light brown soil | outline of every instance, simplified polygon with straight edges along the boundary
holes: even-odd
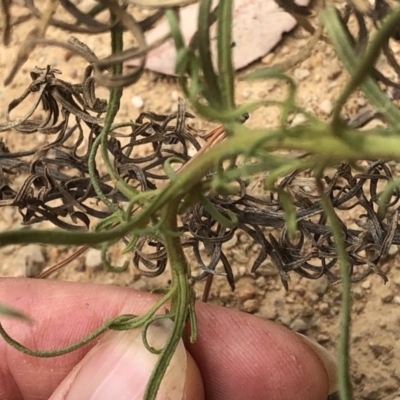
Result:
[[[306,334],[334,352],[337,344],[341,290],[340,286],[329,286],[326,280],[309,281],[292,274],[289,293],[283,290],[279,277],[270,264],[265,264],[254,275],[248,271],[258,251],[246,235],[239,233],[228,246],[227,253],[231,261],[236,278],[236,291],[232,293],[224,278],[216,277],[209,301],[228,307],[233,307],[276,322]],[[389,281],[385,286],[380,276],[372,275],[364,283],[353,284],[353,320],[351,346],[351,365],[356,399],[375,400],[392,400],[400,398],[400,256],[393,247],[393,255],[383,262],[382,268],[387,274]],[[322,117],[326,117],[327,109],[339,92],[347,77],[330,46],[321,42],[316,47],[311,56],[291,72],[299,83],[297,99],[302,106]],[[174,79],[168,79],[146,72],[138,83],[125,90],[119,120],[135,119],[141,111],[147,110],[159,113],[166,113],[175,110],[180,90]],[[0,120],[4,118],[5,107],[9,100],[18,97],[30,81],[29,72],[35,65],[43,67],[48,64],[61,70],[63,79],[78,82],[81,78],[85,64],[77,58],[67,59],[65,51],[57,48],[37,48],[9,88],[0,88]],[[167,287],[169,278],[168,271],[159,278],[151,279],[140,277],[131,264],[127,272],[119,274],[108,273],[99,268],[87,268],[84,255],[51,278],[66,280],[120,285],[146,290],[156,287]],[[0,276],[25,276],[50,265],[71,254],[71,249],[64,247],[55,248],[36,246],[23,249],[19,246],[11,246],[0,250]],[[286,89],[274,81],[247,82],[237,81],[237,98],[239,102],[250,99],[281,98]],[[275,51],[262,60],[266,64],[278,62],[302,48],[307,40],[295,31],[279,44]],[[1,76],[5,76],[28,29],[29,22],[15,29],[10,47],[1,48],[0,66]],[[261,109],[250,116],[249,124],[255,126],[271,126],[276,120],[277,110]],[[17,210],[1,209],[0,214],[0,230],[18,227],[21,219]],[[108,44],[107,36],[90,37],[86,42],[100,57],[106,55]],[[8,132],[1,135],[7,142],[12,138],[13,146],[21,147],[33,140],[33,136],[23,136],[14,132]],[[348,107],[349,113],[355,113],[364,102],[360,95]],[[69,36],[65,33],[50,28],[48,35],[64,41]],[[142,110],[135,109],[130,100],[137,95],[145,102]],[[209,129],[211,124],[197,120],[194,125],[201,129]],[[201,295],[203,283],[198,283],[195,288]],[[357,216],[348,213],[349,222]]]

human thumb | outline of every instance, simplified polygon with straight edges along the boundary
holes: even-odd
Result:
[[[50,400],[137,400],[142,400],[152,371],[158,359],[158,355],[150,353],[144,346],[142,339],[142,332],[141,328],[127,331],[112,331],[107,333],[74,368],[52,395]],[[156,399],[161,400],[174,399],[178,400],[188,398],[196,400],[204,399],[204,391],[199,370],[190,355],[186,350],[181,340],[168,367],[158,392]],[[156,349],[161,349],[165,344],[172,329],[172,321],[161,319],[150,325],[147,331],[147,339],[150,346]]]

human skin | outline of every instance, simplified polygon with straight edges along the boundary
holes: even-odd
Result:
[[[199,335],[195,345],[185,340],[187,350],[190,355],[186,372],[185,399],[223,400],[227,399],[246,400],[268,399],[273,400],[326,400],[328,393],[328,378],[325,368],[317,354],[297,335],[277,324],[245,313],[209,304],[197,303],[196,308]],[[153,304],[156,297],[150,294],[113,286],[13,278],[2,278],[0,282],[0,303],[13,307],[29,315],[35,322],[31,324],[3,316],[2,321],[5,328],[12,337],[32,349],[54,349],[63,347],[79,340],[103,323],[107,319],[123,313],[142,314]],[[0,338],[0,400],[28,400],[47,399],[95,344],[93,343],[63,356],[45,359],[32,357],[21,353],[11,347]]]

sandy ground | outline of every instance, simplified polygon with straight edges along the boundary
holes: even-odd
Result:
[[[231,261],[236,278],[236,291],[232,293],[224,279],[216,276],[209,301],[228,307],[232,307],[284,325],[293,330],[301,332],[323,344],[329,350],[335,352],[339,328],[339,317],[341,286],[330,286],[326,280],[308,281],[292,274],[289,293],[284,291],[276,271],[267,262],[254,275],[248,271],[258,251],[246,235],[239,233],[227,247],[227,253]],[[351,344],[351,366],[356,399],[375,400],[400,400],[400,261],[397,247],[393,247],[391,256],[382,262],[381,266],[390,280],[385,286],[380,276],[372,275],[364,282],[353,285],[353,322]],[[326,117],[330,110],[334,99],[347,77],[336,58],[333,50],[326,43],[319,43],[310,57],[291,72],[299,84],[298,99],[300,104],[321,117]],[[159,113],[175,111],[180,90],[175,80],[146,72],[138,83],[125,90],[119,120],[135,119],[141,111],[147,110]],[[169,278],[168,272],[155,279],[142,278],[131,264],[127,272],[119,274],[107,273],[101,269],[97,251],[91,250],[51,278],[66,280],[120,285],[145,290],[167,286]],[[77,82],[81,79],[85,64],[77,58],[68,59],[64,50],[53,48],[37,48],[10,87],[0,89],[0,119],[4,119],[4,108],[8,101],[19,96],[30,81],[29,72],[35,65],[43,67],[48,64],[63,71],[62,79]],[[11,246],[0,250],[1,263],[0,276],[21,276],[32,275],[71,254],[72,250],[66,247],[55,248],[32,245],[27,247]],[[249,82],[237,81],[237,98],[239,102],[250,99],[279,98],[284,94],[284,88],[273,81]],[[267,65],[284,60],[305,45],[307,39],[296,30],[283,40],[272,53],[261,61]],[[5,75],[27,31],[26,24],[15,29],[10,47],[1,48],[0,65],[0,76]],[[271,126],[276,120],[276,110],[261,109],[250,116],[249,124],[256,126]],[[20,217],[17,210],[3,208],[0,212],[0,230],[6,230],[20,225]],[[105,55],[108,44],[107,36],[90,37],[86,42],[99,56]],[[12,131],[0,134],[6,141],[13,137],[13,147],[21,148],[33,140],[33,136],[25,137]],[[355,113],[365,102],[362,97],[354,97],[348,108],[349,113]],[[47,35],[67,40],[68,34],[51,28]],[[210,129],[210,123],[197,120],[194,125],[199,129]],[[202,292],[203,283],[197,283],[196,288],[198,294]],[[349,221],[356,217],[349,212]]]

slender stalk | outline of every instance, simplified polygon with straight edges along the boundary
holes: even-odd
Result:
[[[353,392],[350,377],[351,377],[349,361],[350,336],[351,316],[351,290],[350,269],[345,248],[345,245],[338,220],[332,205],[324,192],[323,184],[320,175],[317,179],[317,186],[323,208],[329,221],[333,235],[336,249],[339,260],[342,280],[342,302],[340,324],[340,336],[338,354],[339,367],[338,369],[339,389],[341,400],[353,400]]]
[[[171,312],[174,316],[174,322],[172,331],[168,339],[166,344],[161,352],[156,365],[150,378],[144,397],[145,400],[154,400],[156,396],[165,373],[168,366],[182,337],[186,322],[189,315],[189,309],[192,303],[192,299],[188,281],[188,273],[189,269],[187,263],[183,250],[180,237],[175,235],[165,234],[164,241],[172,271],[172,283],[170,292],[172,292],[171,307]],[[175,200],[166,206],[164,212],[164,227],[167,232],[178,232],[177,217],[179,201]]]

